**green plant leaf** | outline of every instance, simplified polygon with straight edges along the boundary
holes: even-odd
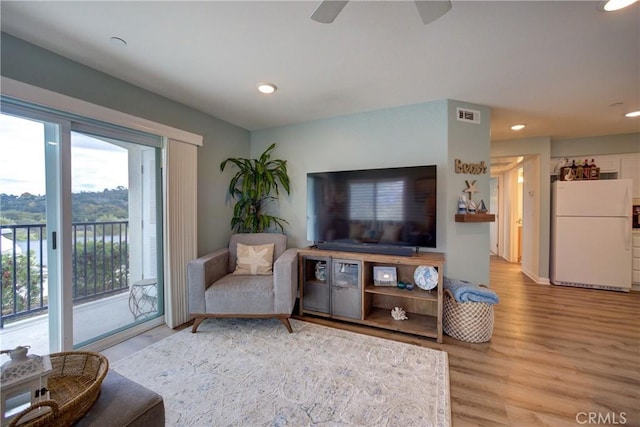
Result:
[[[280,185],[290,195],[290,182],[285,160],[277,159],[271,160],[271,154],[276,147],[276,143],[272,143],[257,159],[229,158],[220,163],[220,170],[224,171],[229,162],[239,169],[229,182],[228,193],[235,201],[231,226],[232,230],[240,232],[261,232],[275,228],[284,233],[283,224],[289,224],[284,219],[264,213],[270,203],[276,200],[279,195]]]

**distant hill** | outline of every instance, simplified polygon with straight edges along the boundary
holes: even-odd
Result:
[[[96,222],[128,219],[128,189],[121,187],[113,189],[106,189],[101,192],[84,192],[72,194],[72,222]],[[5,224],[25,224],[44,223],[46,211],[45,196],[35,195],[25,193],[19,196],[14,195],[0,194],[0,223]]]

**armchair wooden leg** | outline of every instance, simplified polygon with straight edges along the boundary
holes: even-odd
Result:
[[[200,324],[204,321],[205,317],[204,316],[202,317],[195,317],[193,326],[192,327],[192,333],[196,333],[197,330]]]
[[[287,329],[289,333],[293,333],[291,325],[289,321],[289,318],[285,317],[279,317],[280,320],[284,325]]]

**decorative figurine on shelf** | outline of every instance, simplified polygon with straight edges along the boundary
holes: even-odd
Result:
[[[391,316],[396,320],[408,320],[405,310],[399,307],[395,307],[391,312]]]
[[[463,195],[462,194],[459,198],[458,203],[458,214],[466,214],[467,212],[467,208],[466,197]]]
[[[319,281],[325,281],[326,279],[326,264],[323,262],[319,261],[316,263],[315,270],[315,278]]]
[[[557,166],[557,171],[560,173],[562,173],[562,168],[568,166],[569,166],[569,159],[566,157],[562,157],[564,158],[561,158]]]
[[[475,214],[476,212],[476,203],[471,200],[470,199],[467,203],[467,212],[470,214]]]
[[[481,200],[477,207],[477,213],[481,213],[482,214],[487,213],[487,208],[483,200]]]
[[[572,168],[567,168],[563,169],[565,170],[564,180],[567,181],[573,181],[575,177],[575,170]]]

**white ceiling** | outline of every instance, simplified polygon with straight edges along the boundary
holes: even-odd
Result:
[[[358,1],[352,0],[332,24],[320,24],[309,19],[319,1],[204,1],[196,2],[0,1],[2,31],[149,90],[250,130],[304,122],[322,118],[448,98],[492,107],[492,141],[537,136],[568,138],[640,132],[640,120],[622,117],[625,112],[640,109],[640,5],[613,13],[599,12],[597,1],[453,1],[453,8],[441,18],[424,26],[412,1]],[[280,88],[272,97],[257,93],[256,84],[261,81],[272,81]],[[529,126],[518,134],[508,129],[510,125],[523,122]],[[124,49],[109,42],[113,35],[129,42]]]

